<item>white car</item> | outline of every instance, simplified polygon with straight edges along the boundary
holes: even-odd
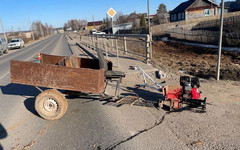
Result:
[[[97,31],[96,35],[97,34],[107,34],[105,32]]]
[[[21,49],[23,46],[24,48],[24,41],[20,38],[14,38],[16,39],[11,39],[8,45],[9,50],[10,49],[19,48]]]

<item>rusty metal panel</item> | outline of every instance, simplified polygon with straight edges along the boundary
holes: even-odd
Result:
[[[57,56],[53,55],[43,54],[42,53],[40,54],[41,58],[41,63],[46,64],[53,64],[54,65],[58,63],[65,58],[67,57],[63,56]]]
[[[80,58],[79,61],[80,61],[79,64],[80,64],[80,68],[87,68],[96,69],[100,69],[99,62],[99,60],[95,59]]]
[[[91,93],[99,93],[103,92],[104,88],[104,70],[102,69],[77,68],[73,68],[69,67],[61,66],[46,64],[40,64],[36,63],[11,60],[10,63],[11,82],[14,83],[36,86],[54,88],[68,90],[84,92]]]

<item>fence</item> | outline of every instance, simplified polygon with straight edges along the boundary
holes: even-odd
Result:
[[[142,28],[136,28],[130,29],[120,30],[116,33],[121,34],[148,34],[149,33],[148,28],[144,28],[146,27]]]
[[[182,40],[184,40],[196,42],[214,44],[218,44],[219,36],[219,31],[198,30],[186,30],[179,28],[173,28],[175,29],[170,29],[165,32],[170,35],[170,37]],[[240,46],[240,34],[233,32],[235,33],[225,33],[224,31],[223,35],[223,39],[222,43],[225,45],[234,46]]]
[[[97,50],[97,48],[101,50],[105,53],[107,60],[109,55],[109,54],[113,54],[117,56],[117,60],[120,52],[124,54],[129,53],[134,55],[138,58],[146,62],[147,63],[151,60],[152,56],[151,48],[151,44],[149,35],[145,34],[137,35],[122,35],[124,34],[118,35],[111,35],[101,34],[103,35],[97,34],[88,34],[90,35],[83,36],[79,36],[80,40],[80,44],[82,44],[94,50]],[[117,66],[119,66],[119,59],[117,62]]]
[[[186,30],[178,28],[173,28],[175,29],[169,29],[169,30],[165,32],[170,35],[170,37],[182,40],[192,41],[196,42],[207,43],[211,43],[216,44],[218,41],[219,33],[218,31],[214,31],[198,30]]]

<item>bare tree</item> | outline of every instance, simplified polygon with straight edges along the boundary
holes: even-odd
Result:
[[[68,21],[68,27],[71,27],[71,30],[75,31],[73,30],[79,30],[79,25],[77,20],[76,19],[72,19]]]
[[[69,26],[68,27],[68,23],[64,23],[64,31],[66,31]]]
[[[115,16],[116,20],[118,24],[126,23],[127,21],[127,16],[126,15],[122,15],[124,14],[120,11],[121,12],[117,12],[117,14]]]
[[[47,23],[45,23],[46,33],[46,35],[49,35],[51,33],[49,31],[49,27]]]
[[[49,28],[49,33],[50,35],[54,33],[52,25],[50,25]]]
[[[41,22],[41,21],[36,21],[32,23],[33,30],[35,30],[36,34],[40,37],[46,36],[47,34],[47,30],[45,26],[44,27],[42,23]]]
[[[158,8],[157,13],[154,19],[154,23],[156,24],[160,24],[164,23],[168,21],[168,15],[166,5],[165,5],[162,3],[161,3]]]
[[[109,18],[107,17],[103,19],[103,24],[105,29],[112,27],[111,26],[111,22]]]
[[[83,20],[79,19],[78,22],[79,28],[80,30],[86,27],[88,22],[86,21],[88,20],[82,19]]]

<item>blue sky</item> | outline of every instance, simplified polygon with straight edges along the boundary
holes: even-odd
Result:
[[[92,15],[94,15],[94,20],[102,20],[106,15],[106,13],[111,6],[114,9],[118,12],[120,11],[124,14],[129,14],[135,11],[139,13],[147,12],[147,0],[0,0],[0,19],[1,17],[6,32],[13,30],[15,31],[22,30],[28,30],[30,27],[30,21],[34,21],[39,20],[44,24],[46,22],[53,25],[53,27],[62,27],[64,23],[71,19],[87,19],[88,21],[92,21]],[[167,6],[167,10],[172,10],[178,5],[187,0],[150,0],[150,14],[155,14],[159,4],[163,3]],[[220,3],[220,0],[216,1]],[[1,28],[0,32],[2,32]]]

